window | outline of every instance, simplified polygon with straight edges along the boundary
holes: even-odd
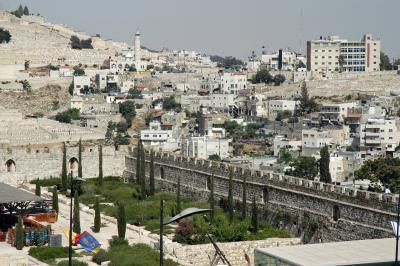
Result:
[[[334,221],[338,221],[340,218],[340,210],[338,205],[334,205],[333,208],[333,219]]]

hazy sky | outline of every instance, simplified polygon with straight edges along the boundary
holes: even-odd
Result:
[[[345,38],[359,40],[364,33],[370,32],[382,41],[382,49],[391,57],[400,57],[400,35],[399,22],[400,0],[232,0],[111,0],[0,0],[0,9],[13,10],[21,3],[28,6],[31,12],[43,14],[50,22],[67,24],[78,30],[92,34],[99,33],[102,37],[127,42],[133,46],[133,35],[138,29],[142,34],[142,44],[150,48],[159,49],[163,47],[193,50],[209,54],[230,55],[245,58],[254,50],[259,54],[263,45],[267,51],[274,51],[280,48],[290,48],[297,51],[305,52],[306,40],[334,34]]]

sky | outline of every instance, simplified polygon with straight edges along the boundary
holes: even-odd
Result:
[[[259,55],[264,45],[266,52],[274,52],[281,48],[305,53],[307,40],[319,38],[319,36],[338,35],[344,39],[359,40],[363,34],[368,33],[381,40],[381,49],[392,58],[400,58],[399,0],[205,0],[99,0],[0,0],[0,9],[15,10],[20,3],[27,6],[32,13],[40,13],[50,22],[68,24],[76,30],[84,31],[92,35],[99,33],[103,38],[126,42],[133,46],[133,34],[140,30],[142,37],[142,45],[157,50],[163,48],[193,50],[207,54],[230,55],[245,59],[254,51]]]

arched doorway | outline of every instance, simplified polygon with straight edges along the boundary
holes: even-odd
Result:
[[[5,164],[7,172],[10,172],[11,173],[16,171],[16,166],[15,162],[11,159],[7,160]]]
[[[69,168],[69,172],[71,172],[71,171],[76,175],[78,171],[79,166],[79,162],[77,158],[73,157],[69,160],[68,166]]]

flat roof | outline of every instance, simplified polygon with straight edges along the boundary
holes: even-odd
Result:
[[[10,185],[4,183],[0,183],[0,204],[4,204],[16,202],[22,202],[35,201],[37,202],[45,200],[43,198],[39,197],[34,194],[21,189],[19,189]]]
[[[255,251],[281,260],[291,265],[306,266],[320,266],[343,265],[361,265],[377,263],[394,262],[395,254],[396,238],[385,238],[383,239],[360,240],[354,241],[332,242],[328,243],[312,244],[267,248],[259,248]]]

